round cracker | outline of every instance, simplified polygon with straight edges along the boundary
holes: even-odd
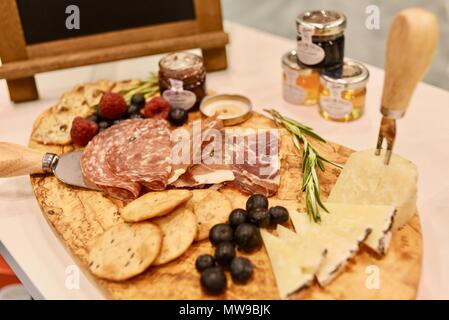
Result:
[[[157,257],[160,251],[162,242],[162,234],[160,228],[149,222],[132,224],[122,223],[114,226],[102,234],[97,240],[91,249],[89,255],[89,268],[93,274],[101,278],[116,281],[126,280],[143,272],[152,264]]]
[[[232,209],[231,203],[226,196],[217,191],[213,190],[208,190],[209,192],[204,198],[194,204],[194,213],[197,219],[198,227],[198,232],[196,236],[195,240],[198,241],[208,238],[209,231],[215,224],[222,223],[226,222]]]
[[[202,200],[214,190],[204,189],[193,189],[195,190],[191,190],[192,194],[192,197],[187,201],[186,206],[188,208],[192,210],[193,212],[194,208],[194,205]]]
[[[153,265],[160,265],[171,261],[182,255],[190,246],[194,240],[197,233],[197,223],[196,218],[192,211],[184,206],[182,206],[166,216],[152,220],[161,230],[163,238],[161,250]]]
[[[175,208],[189,200],[193,196],[190,190],[172,190],[149,192],[127,204],[127,205],[120,210],[121,215],[124,220],[128,222],[137,222],[164,215],[171,213]]]

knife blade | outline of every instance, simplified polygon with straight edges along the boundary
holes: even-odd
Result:
[[[95,190],[100,190],[95,186],[88,183],[84,180],[82,173],[80,160],[82,155],[82,151],[78,150],[59,155],[55,154],[28,148],[18,145],[4,142],[0,142],[0,177],[10,177],[35,174],[54,174],[58,180],[68,185]]]

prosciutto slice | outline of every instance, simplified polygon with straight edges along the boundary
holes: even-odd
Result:
[[[245,143],[234,144],[227,147],[234,152],[234,157],[231,166],[236,180],[226,183],[246,193],[253,194],[258,193],[266,196],[270,196],[276,193],[279,187],[280,181],[280,170],[279,147],[280,145],[279,134],[277,130],[270,130],[248,135],[244,138]]]

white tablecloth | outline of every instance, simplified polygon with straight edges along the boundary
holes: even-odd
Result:
[[[418,205],[422,224],[424,243],[424,261],[418,299],[449,299],[449,150],[449,92],[421,83],[417,89],[406,118],[399,121],[395,152],[415,162],[420,172]],[[208,87],[221,92],[244,94],[251,98],[257,110],[273,107],[309,125],[326,138],[357,150],[375,147],[380,118],[379,105],[383,80],[383,70],[369,66],[371,74],[365,115],[360,120],[350,123],[336,123],[323,120],[318,114],[315,107],[297,107],[284,102],[281,97],[281,55],[295,46],[294,41],[285,39],[228,22],[225,26],[231,37],[231,43],[228,47],[229,70],[208,74]],[[102,297],[98,289],[81,273],[79,290],[65,284],[73,273],[71,267],[75,262],[65,250],[43,218],[31,190],[28,177],[0,179],[0,253],[6,257],[32,294],[37,298],[60,299],[93,299]],[[0,141],[5,141],[26,144],[35,118],[45,109],[55,103],[62,93],[78,83],[104,79],[145,78],[150,71],[157,71],[158,56],[77,68],[38,75],[37,79],[41,100],[15,105],[9,101],[5,80],[0,82]]]

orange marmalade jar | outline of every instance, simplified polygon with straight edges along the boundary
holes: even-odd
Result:
[[[315,70],[301,67],[298,63],[297,58],[296,50],[293,50],[283,55],[282,60],[282,67],[283,71],[282,82],[282,91],[284,100],[290,103],[298,105],[311,105],[316,104],[319,96],[320,76],[319,72]]]

